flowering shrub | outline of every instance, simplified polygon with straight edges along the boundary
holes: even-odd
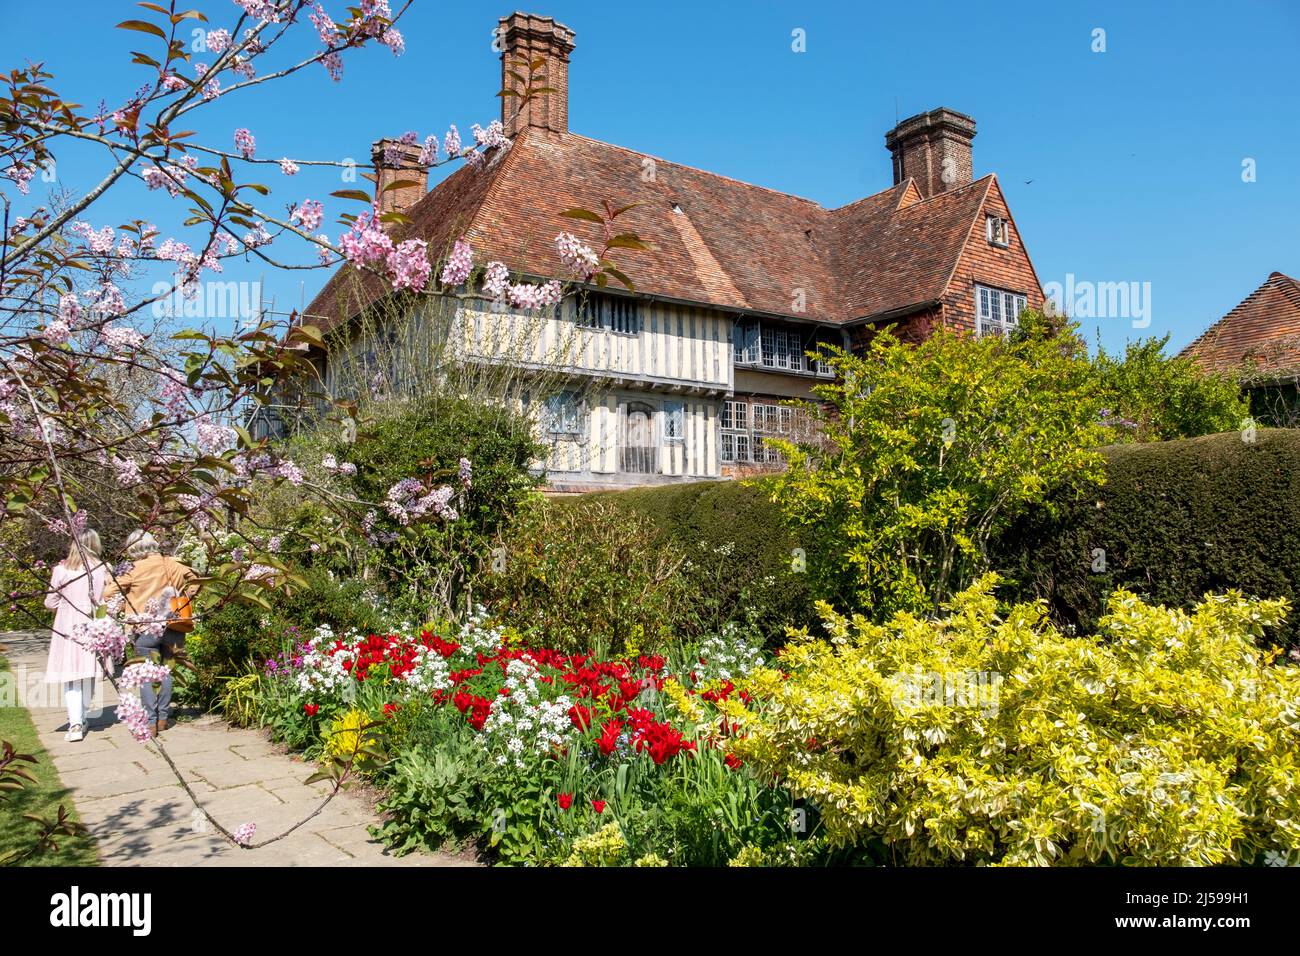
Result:
[[[788,647],[781,659],[789,674],[759,670],[752,678],[753,692],[767,698],[761,711],[731,711],[748,735],[735,743],[740,756],[819,808],[829,841],[836,845],[883,841],[899,863],[1071,864],[1123,863],[1198,865],[1297,860],[1300,845],[1300,668],[1277,665],[1253,640],[1287,611],[1286,601],[1247,600],[1236,594],[1207,598],[1189,613],[1146,605],[1128,592],[1116,591],[1094,637],[1069,638],[1047,623],[1041,605],[1019,605],[999,619],[989,575],[953,600],[946,618],[934,622],[902,612],[883,627],[825,612],[831,643],[805,640]]]
[[[264,720],[286,738],[323,757],[358,748],[367,756],[356,764],[388,787],[382,837],[399,851],[471,839],[483,840],[502,861],[586,865],[724,864],[745,845],[772,845],[792,838],[789,795],[752,777],[733,752],[734,714],[753,699],[735,683],[762,662],[758,652],[732,633],[709,639],[676,658],[647,654],[611,659],[528,646],[479,611],[455,629],[428,628],[413,634],[340,635],[323,627],[264,666],[260,689]],[[387,764],[374,757],[395,754]]]

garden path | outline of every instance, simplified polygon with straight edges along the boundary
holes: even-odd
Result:
[[[25,704],[31,714],[40,738],[83,822],[96,837],[101,865],[113,866],[467,866],[474,862],[458,855],[413,853],[403,858],[392,857],[366,832],[377,816],[362,795],[344,790],[316,817],[284,839],[260,849],[242,850],[229,845],[198,813],[153,745],[137,743],[113,716],[117,698],[111,686],[98,681],[86,738],[76,743],[65,742],[66,721],[60,687],[42,683],[49,633],[0,632],[0,648],[17,683],[0,694],[0,705]],[[249,821],[258,824],[254,842],[276,834],[307,816],[328,793],[329,783],[304,784],[317,767],[278,750],[259,730],[237,728],[210,714],[180,722],[165,732],[163,745],[207,810],[230,831]]]

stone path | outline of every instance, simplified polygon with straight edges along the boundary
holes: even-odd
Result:
[[[0,632],[0,649],[17,681],[17,697],[28,707],[40,738],[84,823],[96,837],[101,865],[193,866],[459,866],[474,865],[471,859],[445,854],[411,854],[400,859],[389,855],[366,831],[378,819],[363,796],[344,790],[315,818],[286,838],[256,851],[236,849],[208,827],[152,744],[138,744],[112,714],[117,700],[111,685],[98,680],[85,740],[73,744],[64,740],[67,724],[60,686],[42,682],[48,644],[47,634]],[[303,784],[317,767],[277,750],[259,730],[235,728],[211,714],[180,722],[165,732],[161,742],[205,807],[231,832],[242,823],[257,823],[254,843],[283,831],[309,814],[329,792],[329,783]]]

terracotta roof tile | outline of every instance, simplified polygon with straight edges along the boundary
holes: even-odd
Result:
[[[598,246],[597,226],[559,215],[573,205],[598,210],[602,201],[641,204],[619,218],[620,231],[633,231],[652,248],[648,251],[622,251],[617,258],[641,294],[839,324],[936,300],[942,295],[991,182],[991,176],[923,201],[910,180],[847,206],[829,211],[813,201],[677,164],[574,134],[529,130],[518,136],[505,156],[483,169],[462,168],[446,179],[406,212],[414,222],[395,231],[395,240],[417,235],[428,240],[432,256],[441,257],[462,234],[473,244],[477,264],[494,258],[537,277],[565,275],[552,241],[563,230]],[[327,327],[355,314],[383,291],[379,281],[344,265],[309,306],[308,314],[328,316]]]
[[[1300,375],[1300,282],[1279,272],[1273,272],[1261,286],[1183,350],[1182,354],[1193,358],[1205,368],[1220,371],[1240,371],[1260,378]]]

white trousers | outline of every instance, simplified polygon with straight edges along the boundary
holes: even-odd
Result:
[[[94,677],[65,682],[65,702],[70,726],[85,725],[85,706],[93,700],[94,692]]]

